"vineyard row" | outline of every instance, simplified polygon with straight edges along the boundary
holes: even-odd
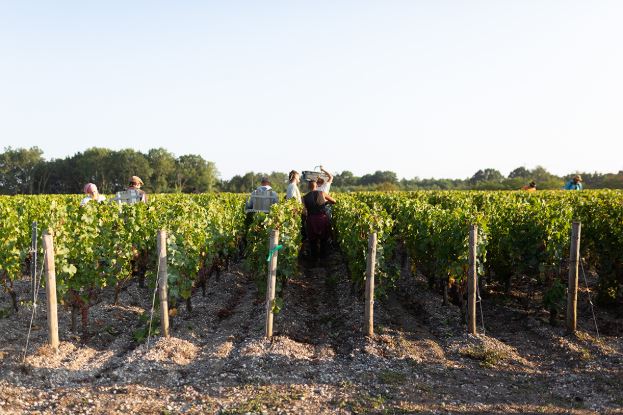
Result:
[[[618,191],[554,192],[531,194],[516,192],[409,192],[338,194],[333,210],[333,222],[335,239],[347,262],[351,279],[364,287],[368,236],[375,231],[378,239],[376,259],[378,295],[392,287],[398,276],[402,257],[409,257],[415,269],[428,278],[431,287],[447,288],[466,281],[469,251],[468,230],[470,225],[478,225],[477,268],[481,280],[509,289],[516,277],[529,276],[540,283],[546,307],[557,308],[562,300],[571,225],[574,220],[582,222],[582,255],[599,276],[599,297],[602,302],[619,303],[623,295],[623,194]],[[243,207],[245,195],[210,194],[206,195],[155,195],[148,205],[90,204],[80,208],[78,196],[32,196],[0,197],[0,280],[5,291],[12,296],[17,307],[13,283],[27,271],[32,257],[30,223],[37,222],[39,230],[48,229],[54,236],[58,297],[75,312],[88,316],[88,309],[105,287],[114,287],[117,294],[134,276],[142,284],[155,281],[157,231],[167,229],[168,275],[169,296],[173,307],[184,302],[190,311],[193,292],[204,287],[210,275],[221,273],[230,261],[244,258],[247,269],[262,280],[266,275],[269,233],[273,228],[280,231],[279,265],[277,271],[277,294],[283,281],[296,273],[301,242],[301,206],[292,200],[274,205],[269,214],[245,215]]]

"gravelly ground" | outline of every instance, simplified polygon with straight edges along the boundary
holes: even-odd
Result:
[[[525,307],[514,301],[499,301],[495,295],[484,299],[486,335],[470,336],[466,334],[458,307],[441,305],[440,296],[427,290],[422,280],[404,276],[398,289],[375,304],[375,338],[362,337],[363,302],[358,288],[348,283],[346,270],[337,253],[326,259],[324,266],[307,267],[284,287],[284,308],[275,318],[276,336],[271,342],[263,338],[264,308],[253,280],[237,266],[216,281],[211,279],[206,297],[194,296],[192,314],[181,307],[172,319],[172,338],[153,337],[149,349],[132,338],[141,314],[149,311],[151,291],[132,285],[120,295],[120,305],[111,305],[109,292],[91,311],[93,336],[84,344],[69,329],[69,311],[59,309],[61,345],[58,354],[46,347],[45,310],[39,310],[25,361],[21,360],[32,309],[25,303],[17,314],[0,319],[0,413],[85,414],[111,413],[328,414],[376,413],[383,414],[418,413],[623,413],[623,347],[620,334],[595,339],[589,314],[582,308],[579,336],[565,336],[563,328],[550,326],[538,307]],[[18,284],[20,298],[27,298],[28,281]],[[0,297],[0,309],[8,308],[10,298]]]

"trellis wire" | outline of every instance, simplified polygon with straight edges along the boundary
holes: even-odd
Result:
[[[33,308],[29,327],[26,342],[24,349],[22,363],[24,363],[26,358],[27,349],[28,349],[30,334],[31,336],[32,327],[36,313],[37,307],[37,301],[39,290],[41,283],[41,279],[44,267],[42,266],[39,273],[39,277],[37,278],[35,273],[35,279],[33,297]],[[46,253],[44,250],[43,261],[44,263],[46,258]]]
[[[150,318],[148,331],[147,346],[147,350],[149,350],[149,348],[151,333],[153,317],[153,315],[155,307],[155,300],[159,285],[159,268],[160,262],[158,259],[157,271],[155,275],[156,275],[156,282],[153,295],[152,301],[152,305],[150,313]]]
[[[581,258],[580,264],[581,266],[583,276],[587,290],[588,298],[591,309],[592,314],[598,340],[600,336],[597,323],[596,316],[594,309],[594,305],[592,301],[590,290],[589,286],[588,285],[587,278],[584,269],[584,258]]]
[[[481,322],[482,330],[482,334],[486,334],[485,326],[484,321],[484,317],[482,305],[482,298],[480,294],[479,283],[477,283],[476,286],[477,289],[476,294],[477,296],[476,301],[479,305],[480,310]],[[465,322],[467,328],[468,322],[468,316],[466,311],[465,314]],[[467,304],[465,304],[465,310],[467,310]]]
[[[484,334],[486,334],[484,322],[484,316],[482,306],[482,298],[480,294],[479,283],[476,284],[477,290],[477,302],[479,305],[481,318],[481,322],[483,333]]]

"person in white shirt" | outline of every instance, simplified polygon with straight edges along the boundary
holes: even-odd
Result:
[[[140,198],[140,202],[147,203],[147,194],[141,188],[144,184],[140,177],[136,176],[132,176],[129,182],[129,186],[127,190],[135,190]]]
[[[89,183],[84,186],[83,192],[87,195],[81,202],[80,205],[83,206],[93,200],[101,203],[105,201],[106,199],[104,195],[100,195],[96,185],[92,183]]]
[[[298,185],[300,182],[300,173],[294,170],[291,170],[288,178],[289,182],[286,193],[286,200],[292,199],[292,198],[296,199],[300,204],[302,200],[301,195]]]
[[[324,169],[321,165],[320,168],[321,172],[325,173],[328,177],[326,181],[321,177],[318,177],[317,182],[317,190],[322,191],[328,194],[329,194],[331,183],[332,185],[333,179],[333,175]]]

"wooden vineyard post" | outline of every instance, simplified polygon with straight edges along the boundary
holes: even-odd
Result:
[[[37,285],[37,252],[38,248],[37,243],[38,240],[37,223],[35,220],[32,224],[31,243],[31,260],[30,264],[31,276],[31,291],[33,298],[33,304],[35,304],[37,300],[35,297]]]
[[[374,279],[375,275],[376,253],[377,247],[377,233],[375,232],[370,234],[368,244],[368,250],[366,274],[365,304],[364,325],[364,331],[366,336],[371,337],[374,335],[374,309],[373,311],[374,303],[374,297],[375,283]]]
[[[272,338],[273,334],[273,317],[274,319],[273,307],[275,299],[277,262],[278,253],[277,246],[278,246],[279,234],[279,230],[272,230],[269,239],[269,251],[270,259],[268,269],[268,271],[266,301],[266,315],[265,334],[268,339]]]
[[[476,307],[477,281],[477,249],[478,227],[477,225],[471,225],[469,235],[469,257],[468,280],[468,285],[467,289],[468,293],[468,332],[471,334],[476,334]]]
[[[53,349],[58,350],[59,342],[57,308],[56,277],[55,279],[55,260],[53,240],[53,236],[46,231],[43,232],[43,246],[45,255],[44,270],[46,281],[47,314],[48,318],[48,332],[49,344]]]
[[[577,300],[579,265],[580,237],[581,233],[581,222],[573,222],[572,230],[569,264],[568,285],[566,326],[569,333],[575,333],[577,326]]]
[[[168,280],[167,257],[167,234],[165,230],[159,230],[157,239],[158,259],[159,257],[158,270],[158,290],[160,301],[160,310],[162,333],[163,337],[169,337],[169,325],[168,302]]]

